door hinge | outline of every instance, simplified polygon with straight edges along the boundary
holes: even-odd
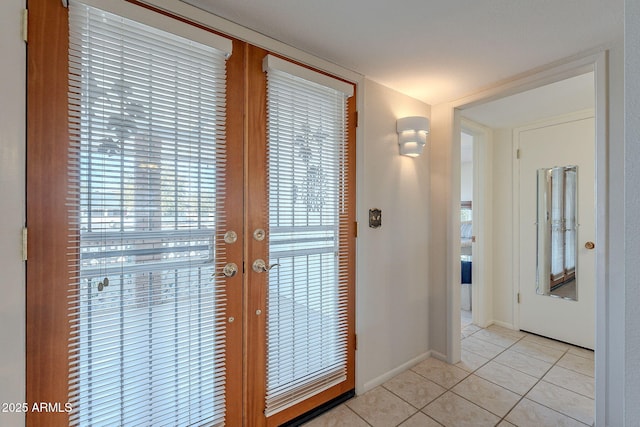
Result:
[[[520,294],[518,291],[517,296],[517,303],[520,304]]]
[[[27,9],[23,9],[21,18],[22,22],[21,28],[23,41],[26,43],[28,42],[28,11]]]
[[[355,110],[354,115],[355,126],[358,127],[360,126],[359,119],[359,112]]]
[[[67,0],[61,0],[63,7],[68,8],[69,5],[69,1]]]
[[[355,221],[354,226],[354,237],[357,238],[358,238],[359,234],[359,222],[357,221]]]
[[[358,339],[357,334],[354,334],[354,350],[358,350]]]
[[[517,149],[516,152],[516,159],[520,159],[520,149]]]
[[[23,227],[22,232],[22,259],[23,261],[27,261],[27,254],[28,234],[28,229],[25,227]]]

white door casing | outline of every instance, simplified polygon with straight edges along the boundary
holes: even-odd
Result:
[[[493,311],[493,300],[490,296],[494,290],[492,282],[493,274],[490,255],[492,250],[493,212],[491,201],[493,197],[493,188],[490,184],[493,179],[493,172],[491,163],[492,151],[491,141],[492,135],[490,129],[468,119],[462,118],[461,125],[463,131],[473,136],[472,172],[473,176],[472,217],[474,242],[472,244],[472,278],[471,295],[473,324],[483,327],[490,325],[491,315]]]
[[[595,123],[592,110],[530,126],[514,129],[514,145],[520,156],[514,169],[517,181],[514,185],[514,202],[518,204],[519,217],[514,224],[519,235],[518,255],[519,259],[519,279],[516,285],[519,289],[519,329],[591,349],[594,347],[595,313],[595,251],[584,248],[587,241],[595,242],[595,204],[594,199],[595,177]],[[536,171],[541,168],[576,165],[578,169],[578,219],[577,242],[577,301],[536,294],[536,240],[537,184]]]

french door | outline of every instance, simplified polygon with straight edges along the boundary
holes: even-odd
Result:
[[[27,272],[27,401],[55,403],[63,410],[27,413],[27,425],[280,425],[354,390],[354,224],[355,105],[352,85],[274,56],[265,50],[179,22],[168,15],[125,2],[72,1],[68,10],[53,0],[29,0],[27,218],[29,249]]]

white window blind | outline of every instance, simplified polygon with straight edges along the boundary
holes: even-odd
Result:
[[[564,216],[565,178],[564,168],[553,168],[551,172],[551,215],[550,219],[551,223],[551,245],[552,249],[551,266],[551,274],[553,279],[564,276],[565,264],[565,249],[564,245],[565,237],[565,220]]]
[[[565,198],[564,202],[565,234],[565,259],[566,269],[571,273],[575,273],[576,269],[576,261],[575,257],[576,251],[576,235],[577,225],[576,221],[577,215],[576,211],[577,167],[572,170],[565,170]]]
[[[73,426],[139,426],[218,425],[224,423],[225,401],[225,296],[223,279],[214,277],[215,267],[225,264],[225,253],[221,245],[225,219],[222,195],[225,191],[225,51],[74,1],[69,8],[70,176],[72,223],[70,246],[74,275],[69,302],[72,336],[70,343],[70,400],[74,409],[70,419]],[[218,37],[205,32],[203,39]],[[187,25],[174,21],[173,26]],[[119,2],[108,1],[110,7]]]
[[[341,87],[352,90],[352,86],[336,80],[335,84],[325,85],[327,77],[319,74],[316,80],[309,70],[268,56],[263,64],[267,74],[269,219],[269,260],[280,265],[269,272],[267,336],[268,346],[266,416],[272,415],[345,380],[347,357],[347,281],[344,242],[346,224],[341,220],[347,207],[345,178],[346,152],[346,102],[348,95]],[[277,67],[282,61],[287,67]]]

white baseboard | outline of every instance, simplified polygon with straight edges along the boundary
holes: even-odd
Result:
[[[495,321],[495,320],[490,323],[490,324],[494,324],[508,329],[514,330],[516,329],[512,323],[505,322],[499,321]]]
[[[488,320],[484,322],[484,324],[479,323],[479,324],[476,325],[482,328],[486,328],[494,324],[497,324],[497,322],[493,320]]]
[[[431,357],[433,357],[439,360],[449,363],[448,360],[447,356],[434,350],[431,350],[430,353],[431,353]]]
[[[360,395],[386,382],[401,373],[411,368],[429,357],[433,356],[433,351],[428,351],[383,374],[372,380],[367,382],[363,385],[362,390],[356,390],[356,394]]]

